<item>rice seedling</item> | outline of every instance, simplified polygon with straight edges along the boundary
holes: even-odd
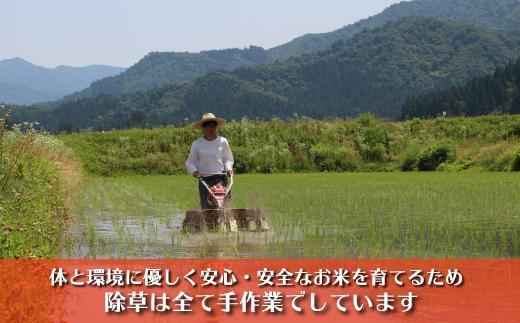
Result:
[[[462,257],[474,258],[487,257],[520,257],[520,204],[517,199],[520,188],[520,173],[437,173],[352,173],[249,175],[240,175],[236,178],[232,200],[233,207],[260,207],[270,218],[270,232],[255,232],[186,234],[181,231],[182,215],[187,209],[198,209],[197,185],[191,176],[132,176],[113,178],[94,177],[86,181],[77,200],[77,206],[89,221],[77,224],[96,231],[110,247],[96,251],[96,257],[142,257],[149,258],[176,257],[395,257],[411,258]],[[74,255],[80,257],[89,256],[84,246],[83,253]]]

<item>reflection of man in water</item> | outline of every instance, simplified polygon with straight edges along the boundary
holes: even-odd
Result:
[[[220,182],[223,186],[227,186],[228,182],[227,176],[233,176],[233,172],[232,168],[234,162],[232,153],[226,138],[217,135],[217,128],[225,124],[225,120],[221,118],[217,118],[211,113],[205,113],[201,119],[193,125],[196,128],[202,130],[202,136],[193,142],[191,148],[186,164],[189,173],[196,177],[201,177],[206,183],[210,187]],[[199,182],[199,192],[201,209],[207,209],[212,207],[207,202],[208,192],[202,183]],[[226,174],[222,174],[225,170]]]

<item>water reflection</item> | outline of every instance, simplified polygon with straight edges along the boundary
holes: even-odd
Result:
[[[182,225],[185,215],[176,209],[172,216],[161,216],[157,217],[116,213],[112,212],[108,215],[104,212],[85,212],[82,217],[76,216],[67,235],[68,240],[63,249],[62,256],[66,258],[198,258],[249,257],[273,256],[277,249],[272,246],[278,240],[275,231],[257,232],[240,231],[236,232],[220,232],[188,233],[182,232]]]

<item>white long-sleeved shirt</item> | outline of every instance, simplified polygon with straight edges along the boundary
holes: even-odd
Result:
[[[217,138],[211,141],[206,140],[203,136],[193,142],[191,148],[186,164],[189,173],[192,174],[196,171],[199,171],[200,175],[203,176],[221,173],[225,170],[232,170],[233,164],[234,162],[232,153],[226,138],[217,135]]]

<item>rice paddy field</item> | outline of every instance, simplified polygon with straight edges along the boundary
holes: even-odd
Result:
[[[198,208],[197,180],[189,176],[175,175],[108,177],[92,177],[84,182],[76,199],[73,217],[62,252],[62,257],[87,258],[162,258],[166,257],[247,258],[267,257],[274,258],[395,258],[501,258],[520,257],[520,173],[462,172],[437,172],[411,173],[394,172],[390,173],[350,173],[258,174],[236,175],[231,206],[241,208],[261,208],[269,218],[270,231],[264,232],[228,232],[194,233],[181,231],[185,211]]]

